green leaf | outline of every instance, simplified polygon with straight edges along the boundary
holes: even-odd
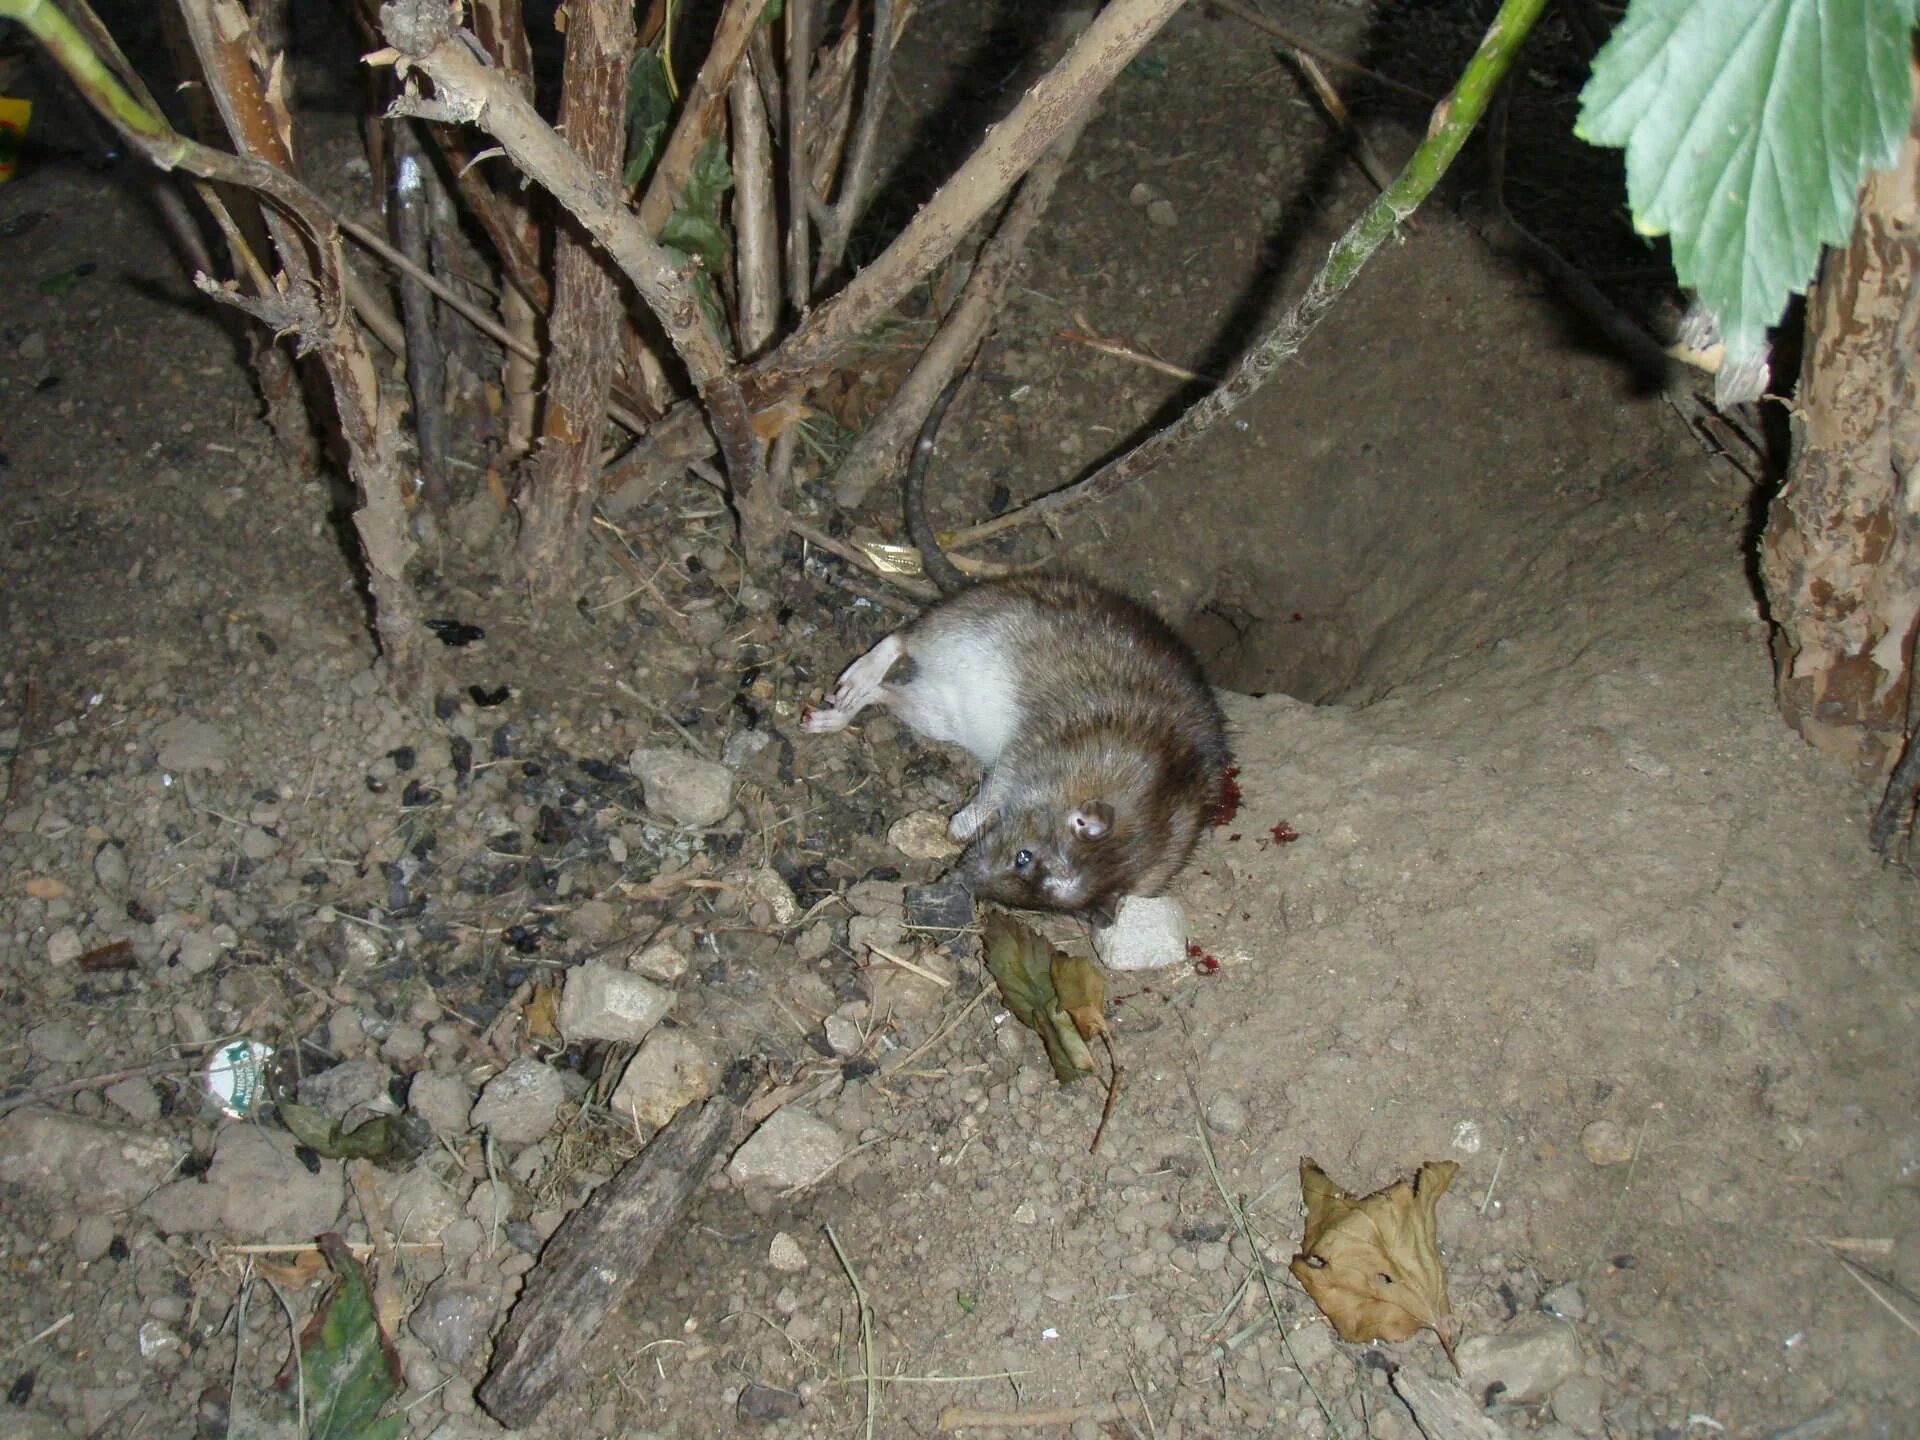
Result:
[[[94,262],[83,262],[67,269],[48,275],[38,282],[36,289],[40,294],[52,297],[62,297],[69,293],[98,268]]]
[[[1625,149],[1629,198],[1637,229],[1649,235],[1670,234],[1677,276],[1717,314],[1729,350],[1736,358],[1756,352],[1793,293],[1811,282],[1822,244],[1844,244],[1849,237],[1858,190],[1867,170],[1891,167],[1906,133],[1911,103],[1907,63],[1917,0],[1635,0],[1594,63],[1575,133],[1591,143]]]
[[[401,1390],[400,1358],[379,1324],[374,1301],[363,1270],[339,1235],[319,1236],[320,1247],[336,1274],[336,1286],[301,1336],[300,1356],[311,1440],[394,1440],[406,1430],[406,1416],[377,1420],[378,1411]],[[292,1389],[292,1375],[282,1376],[283,1387]]]
[[[987,964],[1011,1013],[1040,1036],[1057,1079],[1065,1085],[1094,1073],[1093,1056],[1055,994],[1053,976],[1054,949],[1032,931],[999,911],[988,914],[984,927]]]
[[[629,189],[639,184],[651,168],[674,108],[665,66],[657,49],[645,49],[637,53],[629,74],[627,97],[627,162],[622,177]]]
[[[281,1121],[297,1140],[326,1158],[367,1159],[390,1167],[410,1163],[432,1143],[431,1127],[417,1116],[406,1114],[379,1116],[365,1121],[349,1132],[316,1110],[293,1102],[282,1102],[277,1108]]]

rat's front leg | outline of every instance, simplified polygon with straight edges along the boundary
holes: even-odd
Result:
[[[985,775],[974,798],[951,817],[949,824],[950,838],[963,844],[969,841],[996,818],[1004,801],[1007,785],[1000,778],[1000,771],[996,768]]]

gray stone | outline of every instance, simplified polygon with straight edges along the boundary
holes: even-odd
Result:
[[[705,1046],[683,1030],[657,1030],[647,1038],[627,1067],[609,1102],[614,1114],[656,1129],[666,1124],[682,1107],[712,1095],[718,1075],[718,1063]]]
[[[1556,1386],[1552,1392],[1552,1406],[1555,1418],[1576,1434],[1582,1436],[1595,1436],[1604,1433],[1605,1425],[1602,1411],[1606,1390],[1599,1380],[1583,1375],[1574,1375]]]
[[[264,862],[278,853],[280,844],[279,839],[262,827],[248,826],[243,829],[240,839],[240,849],[246,858],[256,863]]]
[[[47,941],[46,950],[47,960],[51,966],[59,967],[71,964],[85,952],[85,947],[77,930],[70,926],[55,930]]]
[[[1566,1282],[1552,1288],[1542,1295],[1539,1304],[1541,1309],[1551,1315],[1574,1322],[1584,1321],[1587,1314],[1586,1302],[1579,1288],[1571,1282]]]
[[[835,1013],[827,1017],[823,1024],[824,1035],[831,1051],[837,1056],[844,1057],[858,1054],[865,1046],[865,1037],[858,1022],[849,1016]]]
[[[494,1289],[446,1277],[434,1283],[408,1319],[408,1330],[428,1348],[439,1361],[451,1369],[461,1369],[485,1339],[498,1302]]]
[[[0,1184],[18,1186],[53,1208],[75,1208],[86,1212],[119,1210],[132,1205],[163,1181],[185,1155],[185,1146],[174,1138],[44,1110],[22,1109],[0,1119]]]
[[[180,1180],[159,1189],[141,1208],[163,1233],[197,1233],[219,1229],[240,1240],[308,1239],[334,1227],[345,1195],[340,1162],[322,1159],[312,1172],[298,1155],[292,1135],[243,1123],[226,1126],[216,1143],[213,1160],[204,1180]]]
[[[1498,1398],[1506,1402],[1527,1404],[1545,1401],[1558,1385],[1580,1371],[1582,1359],[1580,1343],[1572,1327],[1563,1323],[1524,1324],[1499,1334],[1471,1336],[1457,1347],[1462,1378],[1476,1394],[1484,1395],[1492,1386],[1499,1386]]]
[[[137,1077],[123,1080],[107,1088],[104,1093],[106,1100],[136,1122],[144,1124],[160,1119],[161,1107],[160,1097],[152,1082]]]
[[[864,961],[870,948],[898,956],[902,954],[905,945],[904,932],[904,919],[884,916],[856,915],[848,922],[848,943],[855,956]]]
[[[381,1044],[381,1054],[383,1058],[400,1069],[409,1068],[425,1054],[427,1041],[424,1030],[419,1025],[396,1025]]]
[[[917,967],[948,982],[944,985],[902,967],[883,962],[869,971],[872,995],[871,1008],[873,1013],[910,1028],[930,1021],[941,1013],[951,992],[953,966],[943,954],[923,952],[917,956],[901,956],[913,960]]]
[[[630,961],[630,968],[642,975],[664,984],[675,983],[686,974],[690,963],[687,957],[670,942],[660,941],[647,947]]]
[[[905,887],[903,883],[895,881],[865,880],[849,886],[844,898],[854,914],[886,917],[898,921],[903,921],[905,914]]]
[[[93,870],[97,882],[108,895],[118,898],[126,896],[130,880],[128,864],[124,849],[116,842],[106,842],[96,851],[93,862]]]
[[[769,1185],[784,1189],[814,1181],[839,1159],[846,1146],[838,1130],[826,1121],[789,1107],[776,1112],[738,1149],[727,1166],[727,1174],[738,1186]]]
[[[769,1248],[769,1264],[778,1272],[790,1274],[804,1272],[809,1266],[809,1261],[803,1248],[795,1238],[784,1230],[774,1236]]]
[[[86,1033],[74,1022],[62,1019],[48,1021],[33,1027],[27,1032],[27,1045],[30,1053],[39,1059],[53,1065],[74,1065],[84,1060],[93,1052]]]
[[[154,736],[159,764],[164,770],[187,773],[203,770],[218,773],[225,771],[229,753],[228,743],[222,732],[212,725],[189,716],[179,716],[158,728]]]
[[[569,970],[559,1009],[559,1027],[569,1041],[602,1040],[636,1043],[644,1039],[672,1008],[674,993],[637,974],[592,961]]]
[[[1160,228],[1172,228],[1178,224],[1178,216],[1174,206],[1167,199],[1154,199],[1146,206],[1146,213],[1150,224]]]
[[[694,826],[714,826],[724,819],[732,805],[734,775],[724,766],[683,751],[642,747],[631,752],[629,766],[643,784],[647,808],[681,823]]]
[[[487,1083],[471,1112],[470,1124],[489,1130],[495,1139],[503,1144],[520,1145],[539,1140],[552,1129],[565,1096],[565,1085],[558,1071],[532,1058],[521,1058]]]
[[[1635,1149],[1633,1139],[1614,1121],[1602,1119],[1588,1124],[1580,1134],[1580,1143],[1583,1151],[1591,1163],[1601,1166],[1624,1164],[1632,1160]]]
[[[599,944],[607,940],[613,932],[617,917],[612,905],[602,899],[589,899],[575,907],[568,919],[568,927],[571,935],[587,944]]]
[[[218,932],[222,927],[191,930],[181,937],[178,955],[180,963],[189,974],[200,975],[214,967],[231,941],[224,941]]]
[[[353,1116],[394,1113],[396,1109],[389,1092],[393,1076],[384,1064],[370,1060],[351,1060],[303,1079],[298,1088],[299,1101],[335,1121],[344,1121]]]
[[[1187,963],[1188,922],[1182,905],[1171,897],[1146,898],[1128,895],[1118,903],[1113,925],[1093,930],[1094,948],[1104,964],[1111,970],[1126,971],[1157,969]]]
[[[413,1077],[408,1090],[408,1108],[428,1122],[438,1134],[456,1136],[466,1132],[470,1124],[472,1097],[465,1083],[457,1076],[424,1069]]]
[[[765,906],[765,918],[755,917],[755,923],[785,927],[796,923],[802,912],[791,888],[778,872],[770,867],[759,868],[727,877],[739,886],[741,898],[750,907]]]
[[[90,1214],[81,1217],[74,1229],[72,1242],[76,1258],[83,1263],[91,1263],[104,1257],[111,1247],[116,1233],[114,1221],[105,1215]]]
[[[1222,1092],[1215,1095],[1206,1107],[1205,1116],[1208,1127],[1217,1133],[1229,1135],[1237,1133],[1245,1127],[1248,1117],[1244,1102],[1231,1093]]]
[[[908,858],[916,860],[944,860],[957,855],[962,847],[950,837],[947,818],[933,811],[916,811],[896,821],[887,832],[888,843]]]
[[[368,1044],[362,1012],[355,1006],[342,1006],[329,1013],[327,1024],[328,1044],[333,1053],[345,1061],[361,1054]]]

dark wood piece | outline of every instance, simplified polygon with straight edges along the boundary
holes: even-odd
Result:
[[[755,1084],[752,1066],[736,1064],[728,1074],[719,1093],[700,1107],[683,1109],[620,1173],[599,1188],[550,1240],[495,1345],[493,1364],[476,1393],[481,1405],[500,1422],[514,1429],[528,1425],[539,1413],[609,1315],[645,1273],[655,1248],[679,1223],[690,1202],[731,1150],[743,1103]]]

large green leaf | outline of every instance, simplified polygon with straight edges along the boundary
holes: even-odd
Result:
[[[1629,200],[1638,230],[1671,236],[1676,273],[1719,317],[1723,337],[1735,357],[1755,353],[1790,296],[1812,281],[1821,245],[1846,243],[1859,188],[1866,171],[1891,167],[1906,133],[1911,102],[1908,59],[1917,0],[1635,0],[1594,63],[1575,133],[1592,143],[1626,149]]]
[[[376,1306],[363,1269],[338,1234],[319,1236],[319,1245],[336,1274],[336,1288],[318,1310],[300,1338],[299,1364],[302,1368],[311,1440],[395,1440],[406,1431],[405,1415],[376,1418],[381,1408],[403,1388],[398,1354],[379,1323]]]

